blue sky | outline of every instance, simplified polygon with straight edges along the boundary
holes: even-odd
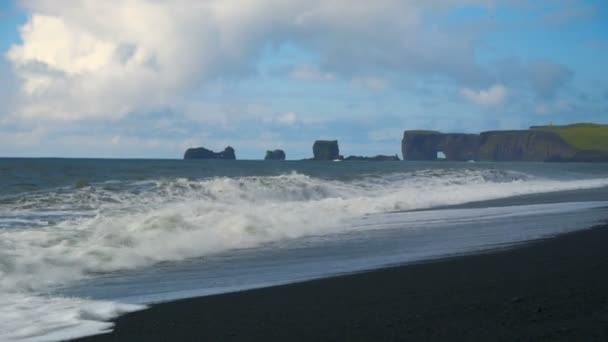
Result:
[[[343,155],[398,154],[403,129],[475,132],[492,129],[518,129],[541,123],[608,122],[608,2],[599,0],[504,1],[498,0],[441,0],[416,1],[388,0],[354,4],[348,1],[208,0],[157,1],[28,0],[18,1],[0,1],[0,145],[0,156],[112,157],[179,158],[188,146],[203,146],[217,150],[231,144],[241,159],[261,159],[267,149],[284,148],[289,159],[308,158],[315,139],[338,139]]]

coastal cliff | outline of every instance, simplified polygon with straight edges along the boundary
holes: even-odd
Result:
[[[485,132],[480,135],[480,142],[478,160],[500,161],[545,161],[570,160],[576,155],[576,150],[561,138],[557,133],[531,130],[527,131],[499,131]]]
[[[214,152],[205,148],[201,147],[197,148],[190,148],[186,151],[184,155],[184,159],[215,159],[236,160],[235,151],[232,147],[228,146],[223,151],[219,152]]]
[[[572,162],[608,162],[608,152],[599,143],[576,146],[576,142],[580,135],[595,137],[598,142],[608,137],[608,130],[606,126],[589,124],[578,124],[567,126],[544,126],[532,127],[528,130],[498,131],[490,131],[479,134],[443,133],[435,131],[405,131],[402,143],[402,151],[404,160],[433,160],[442,159],[450,161],[549,161]],[[574,129],[581,131],[578,135],[571,134]]]

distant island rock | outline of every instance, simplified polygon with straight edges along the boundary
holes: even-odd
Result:
[[[377,155],[372,157],[358,156],[349,156],[344,159],[346,161],[400,161],[400,159],[397,154],[393,156],[383,155]]]
[[[268,150],[266,153],[264,160],[284,160],[286,159],[286,155],[284,151],[280,149],[275,149],[277,150]]]
[[[576,124],[565,126],[534,126],[527,130],[497,131],[484,132],[479,134],[443,133],[435,131],[405,131],[402,143],[402,151],[404,160],[437,160],[442,159],[450,161],[511,161],[572,162],[608,162],[608,125],[582,124]]]
[[[339,160],[343,159],[339,152],[338,140],[317,140],[313,145],[313,160]]]
[[[184,155],[184,159],[215,159],[236,160],[235,151],[232,147],[228,146],[221,152],[214,152],[205,148],[201,147],[197,148],[190,148],[186,151]]]

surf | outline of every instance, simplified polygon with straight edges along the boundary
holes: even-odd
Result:
[[[2,214],[11,216],[0,231],[0,304],[11,318],[0,320],[0,330],[11,333],[0,337],[7,340],[31,340],[90,334],[110,329],[105,321],[119,314],[142,308],[118,303],[44,295],[54,288],[106,273],[134,270],[169,261],[173,262],[258,246],[279,241],[382,228],[377,225],[357,225],[352,222],[361,217],[392,211],[403,212],[524,195],[608,187],[608,178],[557,180],[515,171],[488,169],[423,169],[409,172],[363,175],[345,180],[330,179],[291,172],[274,176],[213,177],[198,179],[172,178],[138,181],[115,180],[88,184],[80,187],[63,187],[40,192],[19,194],[2,199]],[[37,332],[25,326],[16,326],[14,322],[27,322],[35,317],[39,320]],[[52,312],[66,319],[36,314],[40,307],[53,307]]]

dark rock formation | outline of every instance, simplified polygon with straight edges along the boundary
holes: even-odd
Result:
[[[571,146],[557,133],[537,130],[522,130],[518,131],[492,131],[479,134],[444,134],[432,131],[405,131],[402,143],[402,152],[405,160],[438,160],[438,153],[442,152],[445,156],[445,160],[456,161],[478,160],[483,161],[569,161],[598,160],[605,157],[605,154],[579,151]]]
[[[186,151],[184,155],[184,159],[219,159],[234,160],[236,159],[235,155],[235,151],[232,147],[228,146],[221,152],[217,152],[217,153],[202,147],[196,148],[191,148]]]
[[[338,141],[336,140],[329,141],[325,140],[317,140],[313,146],[313,150],[314,160],[330,160],[343,159],[339,152]]]
[[[557,133],[551,132],[529,130],[527,131],[494,131],[481,133],[480,137],[479,160],[502,161],[550,161],[560,159],[567,160],[572,158],[575,154],[576,150],[563,140]]]
[[[264,160],[285,160],[286,158],[285,152],[282,150],[279,149],[271,151],[269,149],[266,153]]]
[[[381,155],[377,155],[372,157],[358,156],[349,156],[344,159],[344,160],[349,161],[399,161],[400,159],[397,154],[393,156]]]
[[[433,160],[437,159],[437,153],[442,151],[445,155],[447,160],[476,160],[478,156],[479,139],[479,135],[475,134],[464,134],[458,133],[446,134],[430,131],[406,131],[403,137],[402,151],[404,159],[413,160]]]
[[[402,152],[405,160],[436,160],[439,152],[443,152],[448,160],[458,160],[462,161],[475,160],[478,158],[478,149],[480,136],[473,134],[444,134],[432,131],[405,131],[402,146]]]

